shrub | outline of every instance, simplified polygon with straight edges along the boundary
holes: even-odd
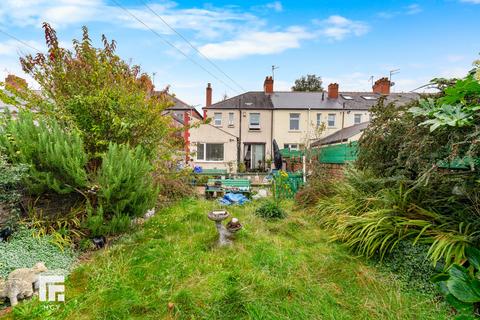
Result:
[[[318,200],[317,211],[320,217],[320,221],[332,231],[333,238],[344,242],[355,252],[370,257],[379,254],[381,258],[397,246],[400,241],[408,240],[429,245],[428,257],[434,264],[443,259],[447,266],[455,262],[459,263],[465,259],[465,248],[478,242],[479,238],[478,226],[478,219],[471,222],[462,220],[455,216],[447,215],[421,207],[413,201],[414,189],[405,187],[404,183],[400,181],[396,186],[383,188],[376,192],[372,189],[368,191],[362,190],[360,186],[365,186],[364,175],[358,173],[354,175],[347,174],[347,179],[337,182],[334,189],[336,195]]]
[[[54,119],[69,128],[77,128],[84,140],[87,153],[91,159],[99,159],[102,153],[107,151],[110,142],[121,144],[128,144],[134,147],[141,145],[152,157],[160,149],[164,155],[172,155],[176,149],[173,145],[178,141],[172,137],[175,130],[171,124],[171,117],[162,113],[171,103],[169,98],[164,94],[154,94],[152,83],[147,74],[140,74],[140,66],[131,66],[117,55],[115,41],[110,42],[102,35],[102,48],[95,48],[92,44],[87,28],[83,27],[83,35],[81,40],[73,40],[73,51],[62,48],[55,31],[49,24],[44,24],[47,53],[39,53],[33,56],[29,54],[20,59],[23,70],[41,86],[42,97],[24,88],[20,90],[10,90],[20,97],[18,105],[24,104],[35,109],[41,114]]]
[[[281,219],[286,217],[286,212],[281,208],[279,203],[273,200],[265,200],[255,211],[256,215],[257,215],[263,218],[270,219]]]
[[[76,258],[74,252],[68,249],[62,250],[52,243],[52,236],[38,237],[34,236],[35,230],[31,230],[22,228],[12,236],[9,242],[0,242],[0,277],[6,277],[12,271],[18,268],[31,268],[36,262],[44,262],[48,269],[60,269],[68,271]]]
[[[158,193],[157,189],[154,185],[152,174],[152,167],[145,154],[140,147],[131,150],[127,145],[119,145],[111,143],[102,160],[102,165],[98,172],[97,181],[99,187],[98,196],[98,206],[102,208],[103,213],[106,219],[110,220],[115,215],[126,215],[132,217],[142,216],[149,209],[155,206]]]
[[[0,155],[0,228],[5,224],[9,224],[17,214],[17,205],[21,196],[21,181],[25,176],[27,168],[22,165],[14,165],[8,164],[4,156]]]
[[[432,265],[428,258],[427,253],[429,249],[429,245],[425,244],[414,244],[410,241],[400,241],[394,249],[379,262],[377,264],[380,268],[394,273],[396,278],[400,280],[404,287],[408,290],[412,289],[418,291],[431,294],[435,292],[435,286],[431,281],[431,277],[435,275],[437,268]]]
[[[52,121],[41,118],[35,119],[33,114],[27,111],[18,113],[18,119],[14,119],[7,115],[0,134],[0,144],[11,163],[28,165],[28,175],[24,176],[24,180],[29,190],[36,194],[49,190],[62,194],[69,193],[78,188],[84,188],[87,184],[87,174],[85,168],[87,161],[87,156],[83,148],[83,141],[75,130],[69,132],[63,129],[56,121]]]

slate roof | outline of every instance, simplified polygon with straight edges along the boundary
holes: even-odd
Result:
[[[203,118],[199,111],[194,107],[189,105],[183,101],[174,96],[170,95],[169,94],[169,98],[170,98],[174,104],[174,105],[166,109],[168,110],[172,110],[172,111],[176,110],[180,110],[184,111],[193,110],[198,118],[201,119]]]
[[[369,121],[358,124],[344,128],[324,138],[317,140],[311,144],[312,147],[316,147],[318,146],[339,143],[346,141],[350,138],[358,134],[367,128],[369,124]]]
[[[272,101],[270,95],[265,94],[263,91],[250,91],[234,97],[213,104],[209,107],[206,107],[206,109],[273,109]]]
[[[328,99],[326,92],[275,92],[272,94],[266,94],[262,91],[251,91],[211,105],[208,109],[296,109],[300,110],[313,109],[323,109],[334,110],[338,109],[355,110],[367,110],[375,104],[382,95],[377,93],[367,92],[340,92],[338,99]],[[392,93],[386,97],[386,103],[395,101],[400,104],[404,104],[421,97],[418,93]]]

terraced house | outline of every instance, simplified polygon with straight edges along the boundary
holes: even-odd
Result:
[[[274,81],[272,77],[266,77],[263,91],[252,91],[212,104],[212,89],[209,83],[206,89],[206,105],[204,109],[204,118],[211,118],[210,122],[191,130],[191,149],[195,164],[207,169],[236,169],[239,163],[244,163],[247,170],[253,171],[265,169],[273,155],[272,142],[275,139],[279,147],[297,150],[323,144],[357,140],[361,135],[361,131],[367,126],[370,119],[369,109],[384,95],[388,101],[395,101],[399,104],[406,103],[420,96],[415,93],[390,93],[391,84],[388,78],[381,78],[374,83],[371,92],[340,92],[338,83],[329,84],[327,92],[278,92],[274,90]]]

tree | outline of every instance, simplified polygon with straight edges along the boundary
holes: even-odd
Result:
[[[83,26],[83,36],[81,40],[73,40],[73,51],[60,47],[55,30],[49,24],[43,23],[48,52],[46,54],[40,53],[35,56],[30,55],[20,58],[23,70],[35,79],[41,87],[41,96],[25,89],[15,91],[18,104],[35,109],[39,115],[54,119],[67,128],[74,128],[79,130],[90,159],[100,159],[103,152],[107,150],[109,143],[127,144],[132,147],[141,146],[152,156],[156,154],[169,155],[176,149],[172,144],[175,140],[168,138],[174,135],[170,117],[161,114],[171,103],[166,94],[154,94],[153,85],[148,75],[140,73],[140,67],[127,64],[115,53],[116,41],[109,42],[106,37],[102,36],[103,48],[96,48],[92,45],[87,28]]]
[[[307,75],[302,77],[296,80],[295,79],[295,84],[292,88],[292,91],[304,91],[317,92],[321,92],[324,90],[322,86],[323,81],[322,80],[320,76],[316,76],[315,74],[309,74]]]

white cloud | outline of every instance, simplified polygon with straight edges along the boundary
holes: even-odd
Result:
[[[412,4],[406,7],[405,7],[407,16],[408,15],[414,15],[419,13],[423,11],[423,9],[419,6],[421,5],[416,4]]]
[[[322,28],[320,32],[322,34],[328,38],[335,40],[341,40],[348,36],[352,35],[357,36],[361,36],[369,31],[369,26],[365,23],[361,21],[357,21],[351,20],[339,15],[333,15],[325,20],[316,20],[314,24],[320,25]]]
[[[235,39],[217,43],[212,43],[201,46],[199,50],[209,58],[223,60],[240,58],[246,56],[255,54],[260,55],[273,54],[282,52],[288,49],[296,48],[300,47],[300,40],[309,39],[316,37],[301,27],[291,27],[283,31],[274,31],[270,32],[260,31],[255,31],[247,33],[243,33]]]
[[[274,11],[279,12],[283,11],[283,7],[281,2],[279,1],[274,1],[276,2],[269,3],[264,6],[269,9],[273,9]]]
[[[454,62],[459,62],[465,60],[465,56],[461,55],[447,55],[446,58],[447,61],[449,62],[456,63]]]
[[[0,56],[17,56],[26,53],[34,53],[33,49],[18,41],[13,39],[9,39],[0,43]],[[21,40],[25,43],[34,48],[40,49],[43,48],[41,44],[35,41],[27,40]]]
[[[101,22],[139,29],[147,29],[144,25],[118,6],[107,4],[106,0],[33,0],[29,1],[23,0],[4,0],[0,4],[0,25],[27,27],[40,27],[41,23],[45,21],[57,28],[62,28],[73,24],[95,22]],[[227,7],[223,8],[210,7],[207,9],[201,8],[180,9],[175,2],[164,2],[158,3],[150,3],[149,7],[175,29],[186,29],[194,31],[197,37],[211,38],[226,35],[236,31],[239,25],[248,25],[251,29],[264,23],[256,16]],[[159,18],[145,6],[125,6],[128,11],[157,32],[165,34],[173,33]],[[273,3],[275,9],[281,8],[281,3]]]

